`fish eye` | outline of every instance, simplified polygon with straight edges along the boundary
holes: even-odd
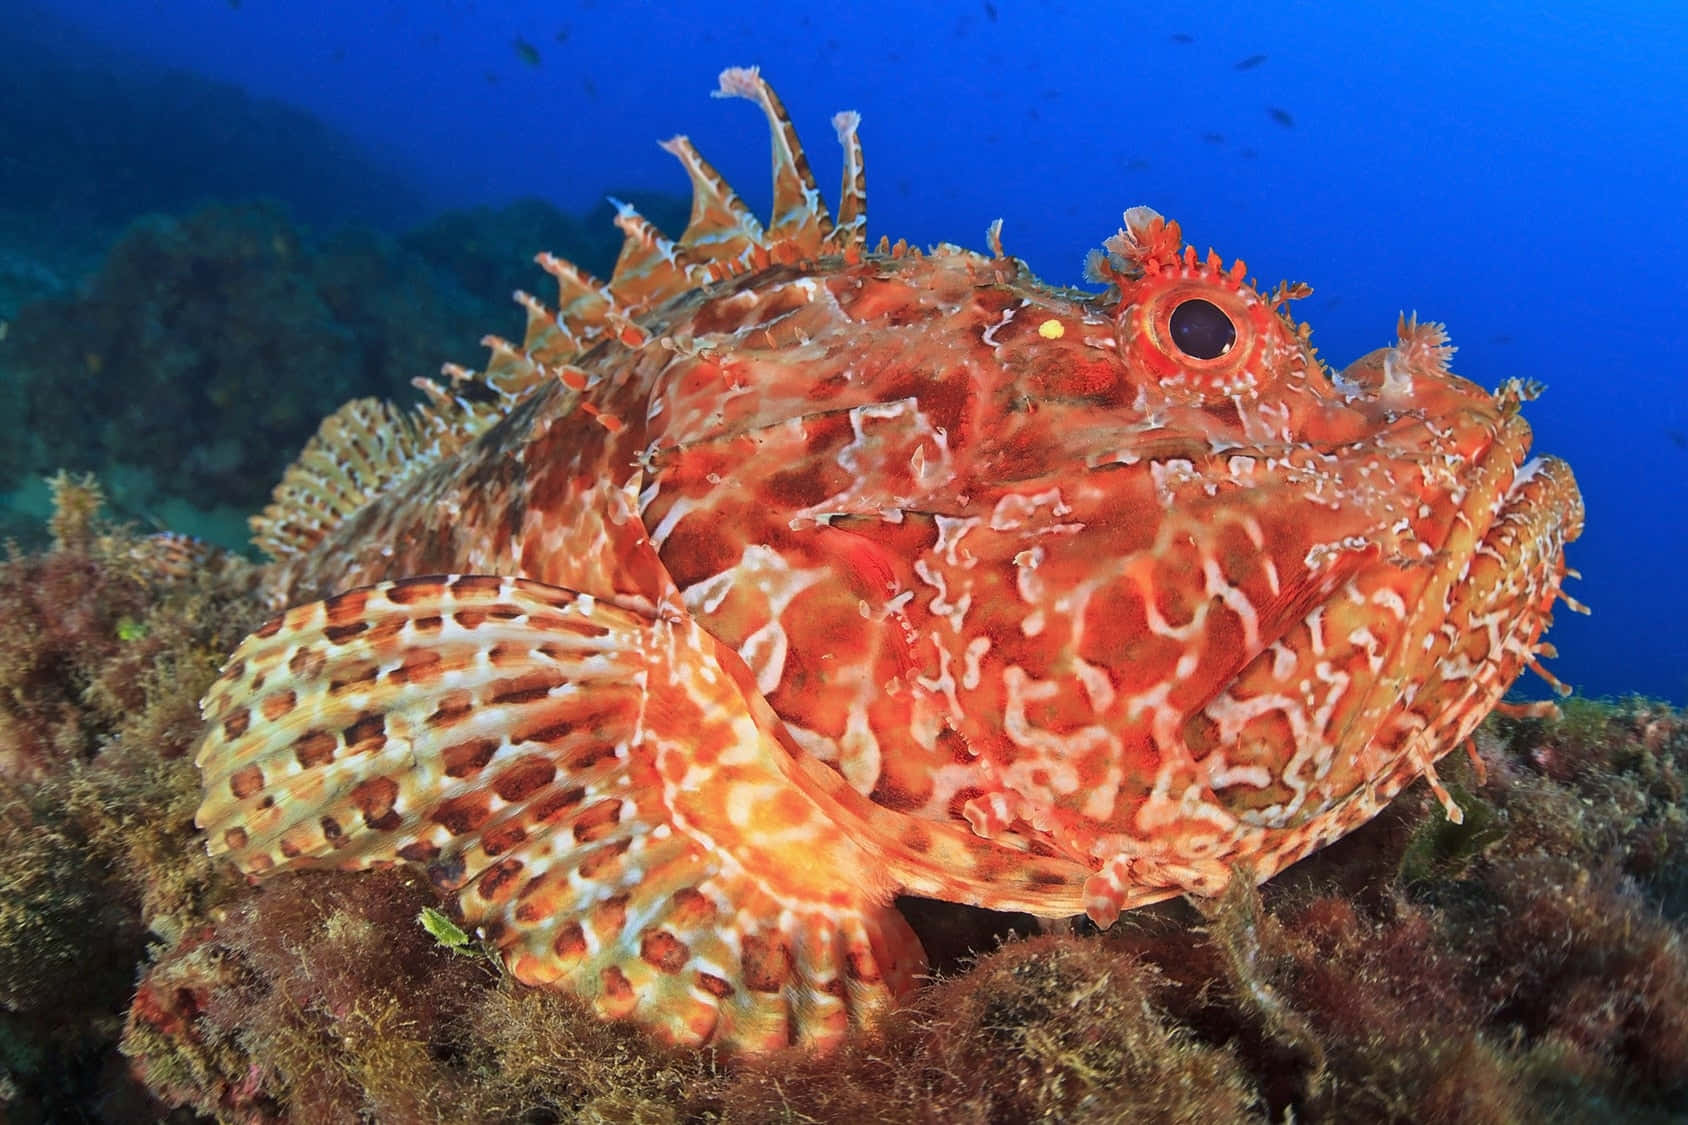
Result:
[[[1180,303],[1171,313],[1169,327],[1173,343],[1186,355],[1197,360],[1210,360],[1225,355],[1236,341],[1237,335],[1236,328],[1227,314],[1211,302],[1198,298],[1190,298]]]

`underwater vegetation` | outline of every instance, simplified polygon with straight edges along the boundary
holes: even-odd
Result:
[[[179,921],[200,916],[192,898],[208,880],[209,866],[181,845],[192,824],[194,771],[185,754],[200,728],[192,685],[214,672],[228,639],[250,621],[251,608],[241,609],[251,573],[238,563],[200,568],[193,581],[181,581],[172,539],[141,540],[100,520],[101,493],[91,479],[60,475],[51,482],[55,506],[49,550],[28,556],[11,551],[0,570],[0,853],[0,1099],[15,1120],[30,1120],[29,1109],[77,1104],[74,1095],[111,1063],[110,1049],[133,991],[136,959],[146,956],[147,942],[175,935]]]
[[[422,915],[439,902],[426,882],[405,871],[282,875],[258,889],[208,861],[192,821],[200,781],[186,754],[199,729],[195,703],[232,643],[266,614],[248,596],[250,572],[175,541],[143,538],[103,520],[92,481],[58,477],[49,549],[0,562],[0,1021],[0,1110],[9,1120],[430,1121],[1267,1121],[1664,1121],[1688,1112],[1688,808],[1688,716],[1647,700],[1570,701],[1559,720],[1491,718],[1478,735],[1485,779],[1456,753],[1442,774],[1466,818],[1454,826],[1421,783],[1368,825],[1256,890],[1132,911],[1103,934],[1084,924],[1036,935],[1031,920],[911,901],[906,910],[938,964],[939,976],[878,1030],[823,1058],[791,1053],[740,1063],[655,1046],[634,1028],[602,1022],[567,996],[519,987],[467,936]]]

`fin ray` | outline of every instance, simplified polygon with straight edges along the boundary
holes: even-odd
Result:
[[[306,552],[339,523],[389,487],[410,475],[426,443],[420,429],[399,409],[374,397],[350,401],[326,418],[275,489],[272,503],[250,521],[255,545],[279,560]]]
[[[206,791],[197,817],[211,848],[254,875],[308,867],[357,868],[415,861],[504,955],[518,979],[573,990],[607,1016],[633,1018],[673,1041],[761,1051],[794,1042],[826,1046],[893,1003],[923,964],[918,942],[889,901],[895,887],[837,806],[791,759],[766,704],[746,697],[742,670],[725,667],[717,644],[688,616],[661,618],[529,579],[431,575],[366,587],[286,612],[243,642],[203,703],[208,726],[197,753]]]
[[[752,249],[763,245],[764,236],[761,224],[717,171],[698,152],[685,135],[679,135],[661,143],[661,147],[679,160],[691,180],[693,195],[690,219],[679,244],[690,258],[707,263],[748,263]]]
[[[834,116],[833,123],[844,152],[842,177],[836,227],[829,240],[829,247],[841,253],[864,251],[866,247],[866,185],[863,152],[858,132],[861,117],[854,111],[843,111]]]
[[[691,218],[681,239],[671,242],[627,205],[619,205],[616,221],[626,238],[610,283],[601,283],[571,263],[544,252],[535,258],[559,286],[555,311],[525,292],[514,294],[528,314],[521,346],[490,336],[483,343],[491,352],[484,372],[446,364],[447,382],[414,380],[427,401],[410,413],[373,399],[354,400],[328,417],[274,490],[272,503],[252,521],[253,543],[278,561],[305,556],[356,512],[413,475],[462,448],[537,387],[546,385],[593,347],[611,339],[636,348],[648,338],[639,316],[695,288],[777,262],[800,261],[831,253],[860,253],[865,249],[866,201],[858,114],[841,112],[833,120],[845,156],[837,227],[820,195],[785,106],[754,67],[723,70],[716,95],[744,97],[759,104],[770,125],[775,200],[765,228],[683,135],[661,143],[686,169],[693,191]],[[581,409],[595,408],[581,397]]]
[[[680,247],[666,238],[629,204],[617,202],[616,226],[624,232],[624,242],[612,276],[610,290],[625,316],[632,317],[663,304],[668,300],[708,282],[707,269],[694,265],[683,256]]]
[[[760,105],[769,122],[773,157],[773,203],[767,233],[770,251],[788,246],[800,258],[818,257],[833,231],[833,221],[820,195],[804,152],[784,105],[755,67],[728,68],[721,73],[716,96],[743,97]]]

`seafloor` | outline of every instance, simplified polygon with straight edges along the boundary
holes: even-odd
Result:
[[[479,951],[442,946],[417,919],[435,900],[425,881],[406,872],[283,875],[256,889],[207,859],[192,821],[200,787],[187,753],[198,729],[195,702],[236,640],[261,619],[244,562],[195,566],[99,516],[96,485],[59,477],[48,546],[0,566],[0,1113],[9,1121],[834,1121],[1429,1122],[1670,1121],[1688,1116],[1688,810],[1688,716],[1646,700],[1570,701],[1561,720],[1489,720],[1477,738],[1486,780],[1458,753],[1442,769],[1466,819],[1454,826],[1420,784],[1371,824],[1256,891],[1132,912],[1104,934],[1085,926],[1038,934],[1031,920],[913,901],[903,904],[931,951],[939,974],[878,1032],[823,1060],[795,1053],[746,1064],[655,1047],[634,1029],[597,1022],[568,997],[520,987]]]

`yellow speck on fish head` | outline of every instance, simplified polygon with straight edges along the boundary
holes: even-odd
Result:
[[[1044,321],[1038,326],[1038,334],[1045,339],[1053,340],[1063,338],[1065,331],[1065,326],[1060,320],[1051,318]]]

